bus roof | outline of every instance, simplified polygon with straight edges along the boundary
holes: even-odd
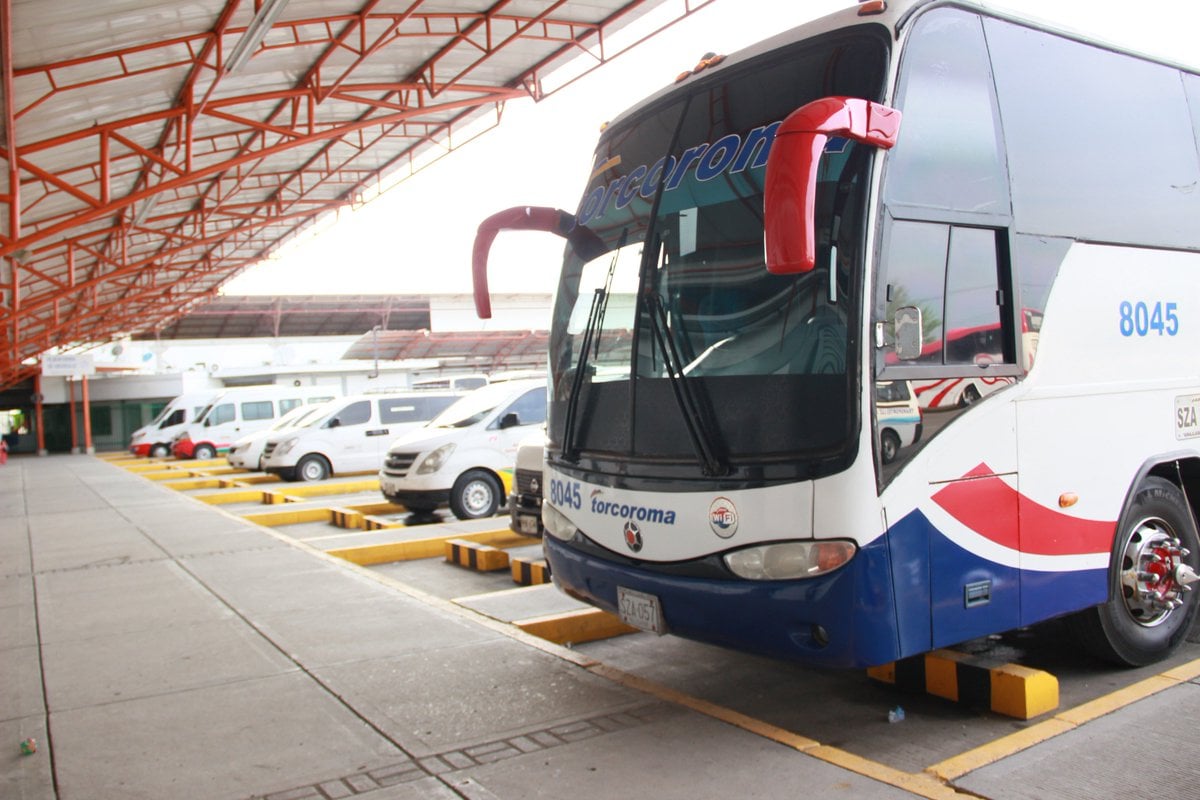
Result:
[[[887,29],[894,42],[916,12],[939,5],[959,7],[1019,23],[1103,48],[1168,65],[1181,70],[1200,74],[1200,63],[1191,65],[1121,44],[1051,20],[1017,10],[1000,2],[984,0],[890,0],[882,11],[866,13],[867,4],[852,5],[767,38],[725,57],[717,63],[694,71],[653,93],[624,111],[611,121],[610,127],[663,97],[671,94],[690,80],[700,80],[741,63],[795,42],[859,25],[878,25]],[[692,65],[680,65],[686,69]]]

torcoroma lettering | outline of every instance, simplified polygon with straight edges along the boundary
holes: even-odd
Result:
[[[676,511],[657,508],[652,508],[609,501],[596,497],[591,497],[591,511],[596,514],[605,515],[631,520],[669,525],[675,525]]]
[[[661,183],[666,191],[677,189],[688,171],[694,167],[697,180],[702,182],[711,180],[727,172],[734,175],[748,168],[764,168],[775,135],[782,122],[776,122],[753,129],[743,136],[735,133],[726,135],[713,143],[703,143],[687,149],[678,157],[664,156],[651,165],[640,164],[625,175],[594,188],[586,195],[577,214],[577,224],[581,225],[603,214],[611,206],[618,210],[627,207],[637,195],[647,200],[651,200]],[[620,158],[616,157],[604,165],[611,168],[620,164]]]

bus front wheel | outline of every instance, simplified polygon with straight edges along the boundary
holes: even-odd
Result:
[[[1184,640],[1200,606],[1194,584],[1200,564],[1200,541],[1185,496],[1175,484],[1158,477],[1146,477],[1138,487],[1116,536],[1109,574],[1110,598],[1106,603],[1080,613],[1075,619],[1076,632],[1084,647],[1102,659],[1124,666],[1142,666],[1167,658]]]

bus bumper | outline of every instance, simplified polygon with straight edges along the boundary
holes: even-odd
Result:
[[[580,551],[548,535],[542,541],[555,583],[566,593],[616,614],[618,586],[652,595],[659,600],[668,633],[733,649],[825,667],[851,668],[871,666],[897,660],[900,655],[886,542],[883,537],[860,549],[850,564],[822,577],[791,581],[752,581],[735,578],[726,580],[663,574],[604,560]]]

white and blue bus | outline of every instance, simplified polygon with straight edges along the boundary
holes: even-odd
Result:
[[[487,316],[486,258],[501,229],[544,229],[567,239],[549,350],[550,390],[544,512],[546,554],[560,589],[647,629],[828,667],[873,665],[1063,616],[1092,653],[1132,666],[1165,658],[1182,642],[1196,614],[1200,470],[1200,76],[1196,71],[967,2],[862,3],[727,57],[716,56],[606,126],[577,211],[518,207],[483,222],[474,250],[477,306]],[[960,402],[925,405],[920,435],[881,454],[880,385],[926,387],[941,381],[988,387]]]

